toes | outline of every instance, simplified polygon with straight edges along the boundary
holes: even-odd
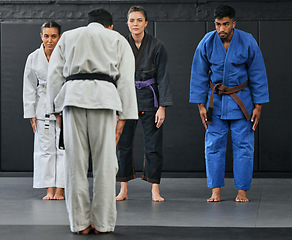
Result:
[[[128,198],[126,197],[123,198],[119,197],[114,198],[117,200],[115,201],[121,201],[128,200]]]
[[[154,195],[153,197],[152,195],[152,200],[155,202],[163,202],[166,200],[159,195],[158,196]]]
[[[160,199],[151,199],[155,202],[162,202],[166,201],[162,198]]]
[[[77,232],[77,234],[84,235],[90,234],[92,232],[93,228],[90,226],[85,229],[81,231]]]
[[[94,234],[98,235],[96,234],[106,234],[111,232],[112,231],[101,232],[96,229],[95,229],[94,225],[91,224],[91,227],[94,233]]]
[[[96,235],[103,234],[107,234],[111,232],[112,231],[103,232],[97,231],[99,230],[94,229],[94,234]]]
[[[238,198],[238,197],[234,200],[237,202],[249,202],[249,199],[245,198]]]
[[[221,200],[221,198],[216,198],[212,197],[208,199],[207,198],[207,202],[220,202]]]
[[[212,197],[208,199],[207,198],[207,202],[214,202],[215,199]]]
[[[121,201],[128,200],[128,196],[123,194],[119,194],[115,199],[117,200],[115,201]]]
[[[65,197],[63,196],[55,195],[53,199],[56,200],[65,200]]]
[[[45,196],[41,199],[46,200],[52,200],[53,198],[53,196],[45,195],[47,196]]]

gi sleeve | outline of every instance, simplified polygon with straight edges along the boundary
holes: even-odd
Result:
[[[251,92],[254,105],[255,104],[260,104],[269,102],[269,98],[268,85],[266,71],[264,62],[262,54],[259,48],[255,39],[251,36],[251,42],[249,50],[249,57],[247,62],[247,66],[249,81],[249,85]]]
[[[137,104],[136,91],[134,82],[135,72],[135,59],[132,51],[128,42],[122,37],[118,47],[119,55],[119,62],[118,67],[119,73],[117,81],[117,89],[122,105],[122,112],[119,112],[119,120],[132,119],[138,119],[138,109]]]
[[[30,54],[27,59],[24,72],[23,79],[23,102],[24,118],[31,118],[36,117],[36,108],[37,88],[38,80],[32,68],[33,56],[34,55]]]
[[[199,44],[195,52],[193,59],[191,71],[190,88],[190,97],[189,102],[194,103],[206,103],[209,83],[209,76],[210,64],[207,58],[206,49],[203,39]]]
[[[156,80],[158,89],[159,101],[159,106],[169,106],[173,104],[172,101],[172,97],[170,87],[170,82],[168,70],[168,59],[166,50],[163,44],[160,41],[160,46],[156,54],[155,60],[156,66],[157,64]]]
[[[60,91],[62,87],[66,80],[64,76],[63,75],[63,70],[65,63],[65,58],[63,52],[63,48],[64,49],[63,45],[65,41],[64,37],[64,33],[58,42],[50,58],[48,70],[47,83],[47,97],[46,101],[47,107],[47,114],[57,113],[55,112],[55,108],[54,101]]]

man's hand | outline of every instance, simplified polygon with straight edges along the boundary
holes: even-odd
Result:
[[[118,142],[122,133],[125,123],[126,120],[119,120],[117,115],[117,119],[116,132],[116,146]]]
[[[252,113],[251,122],[253,122],[254,123],[252,129],[255,131],[258,125],[261,113],[261,111],[262,105],[260,104],[255,104],[255,107]]]
[[[61,127],[62,118],[61,115],[58,114],[54,114],[58,123],[59,127],[60,129]]]
[[[163,123],[165,119],[165,107],[160,106],[157,111],[155,115],[155,119],[156,127],[159,128],[160,128],[160,127]]]
[[[207,128],[207,123],[206,125],[207,119],[207,109],[205,107],[205,103],[199,103],[198,106],[201,119],[202,123],[205,128],[206,130]]]
[[[30,122],[34,133],[36,132],[36,118],[34,117],[32,118],[30,118]]]

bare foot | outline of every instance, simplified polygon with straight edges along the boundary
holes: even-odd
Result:
[[[101,232],[95,229],[94,230],[94,234],[98,235],[99,234],[106,234],[111,233],[111,231]]]
[[[111,233],[111,231],[101,232],[95,229],[95,228],[92,224],[91,227],[94,231],[94,234],[97,234],[95,235],[100,234],[104,234]]]
[[[210,198],[206,200],[208,201],[206,202],[219,202],[221,201],[221,197],[220,194],[221,188],[213,188],[212,190],[212,194]]]
[[[155,202],[164,202],[165,200],[165,199],[161,197],[159,190],[159,185],[157,184],[152,184],[152,200]]]
[[[53,198],[55,200],[64,200],[65,199],[64,194],[64,188],[56,188],[56,190],[55,194]]]
[[[116,201],[121,201],[128,200],[127,192],[127,188],[128,182],[121,182],[121,187],[120,192],[116,198],[115,197]]]
[[[84,235],[90,234],[93,230],[92,226],[88,226],[87,228],[81,231],[78,231],[77,234]]]
[[[246,196],[246,191],[244,190],[238,190],[238,194],[235,200],[237,202],[249,202],[249,200]]]
[[[53,200],[54,196],[54,188],[53,187],[49,187],[48,189],[47,187],[47,195],[43,197],[43,200]]]
[[[127,192],[123,192],[121,191],[115,199],[117,200],[115,201],[121,201],[128,200]]]

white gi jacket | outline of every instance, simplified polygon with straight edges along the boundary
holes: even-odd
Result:
[[[23,79],[23,100],[24,118],[31,118],[35,117],[40,120],[45,120],[45,114],[47,113],[46,104],[46,89],[47,79],[48,63],[47,59],[45,55],[43,44],[41,44],[40,48],[31,53],[28,57],[26,62]],[[55,120],[55,116],[50,114],[50,120]]]
[[[47,132],[45,132],[45,116],[47,112],[46,106],[46,87],[47,83],[48,61],[45,54],[43,44],[41,44],[40,48],[30,54],[27,59],[24,72],[23,83],[23,100],[24,118],[31,118],[36,117],[37,121],[36,125],[37,131],[35,132],[34,151],[34,168],[33,187],[38,188],[57,187],[64,188],[65,183],[64,180],[64,159],[62,151],[57,149],[58,137],[59,133],[56,125],[56,121],[50,121],[47,126]],[[50,120],[56,120],[55,116],[51,113]]]
[[[75,29],[63,33],[51,56],[48,73],[47,100],[48,113],[57,113],[62,111],[65,106],[73,106],[88,109],[111,109],[119,112],[119,119],[138,119],[137,103],[134,83],[135,61],[132,51],[126,39],[116,31],[107,29],[102,25],[98,23],[90,23],[88,26]],[[79,73],[100,73],[109,75],[116,80],[117,86],[107,81],[93,80],[75,80],[66,82],[66,77]]]

